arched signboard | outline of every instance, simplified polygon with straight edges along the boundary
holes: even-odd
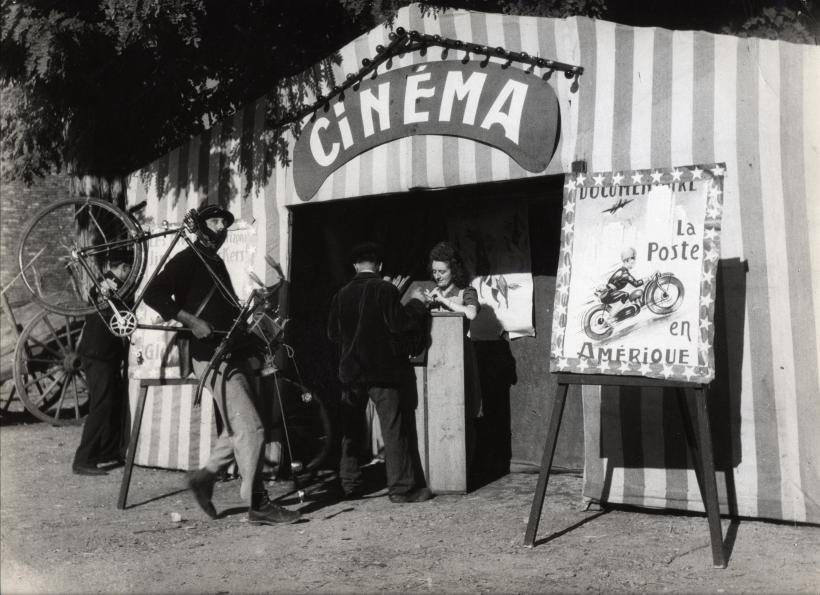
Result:
[[[391,70],[363,83],[358,91],[347,91],[342,99],[332,100],[324,110],[320,109],[304,124],[294,150],[293,161],[295,187],[300,200],[309,200],[331,173],[358,155],[377,146],[406,136],[435,134],[468,138],[502,150],[529,172],[541,172],[547,167],[557,144],[560,123],[558,99],[551,85],[540,77],[516,68],[489,62],[451,60],[425,63]],[[396,164],[382,164],[387,168]]]
[[[713,326],[716,272],[720,249],[720,224],[722,209],[723,164],[664,169],[568,175],[564,195],[562,241],[554,307],[550,371],[637,376],[708,384],[714,377]]]

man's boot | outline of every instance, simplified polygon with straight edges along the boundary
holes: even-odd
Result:
[[[213,488],[218,476],[205,468],[202,468],[188,474],[187,479],[187,484],[201,509],[212,519],[217,519],[217,513],[212,502]]]
[[[253,494],[251,507],[248,512],[248,521],[252,524],[273,525],[271,524],[292,522],[299,519],[302,515],[297,511],[289,510],[270,501],[267,492],[261,492],[263,493]]]

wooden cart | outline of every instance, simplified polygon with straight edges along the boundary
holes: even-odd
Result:
[[[8,397],[2,406],[2,412],[6,414],[13,399],[18,398],[29,412],[39,419],[55,425],[67,425],[80,424],[87,413],[88,407],[88,389],[78,352],[78,347],[84,323],[83,317],[61,315],[49,312],[34,304],[27,304],[14,312],[4,292],[0,297],[7,324],[3,325],[4,344],[0,372],[0,383],[13,378],[14,384]]]

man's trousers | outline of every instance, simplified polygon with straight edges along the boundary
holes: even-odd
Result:
[[[380,423],[384,444],[388,494],[403,494],[421,485],[422,480],[415,468],[412,456],[412,449],[416,446],[410,444],[407,419],[403,419],[410,413],[402,409],[399,388],[393,387],[354,385],[344,389],[341,405],[342,450],[339,473],[343,491],[347,493],[355,492],[362,487],[362,475],[359,464],[359,454],[362,450],[364,440],[365,412],[368,398],[373,401]]]
[[[241,479],[240,496],[247,505],[251,505],[252,494],[265,492],[260,472],[265,437],[263,425],[254,403],[255,391],[251,382],[254,374],[246,362],[227,362],[223,361],[207,380],[205,386],[210,390],[223,421],[223,428],[213,448],[209,459],[205,466],[208,471],[218,474],[226,469],[232,462],[236,462]],[[194,359],[193,364],[195,373],[199,378],[205,371],[208,363]]]

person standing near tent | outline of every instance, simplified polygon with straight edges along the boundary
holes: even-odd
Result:
[[[228,331],[240,308],[225,263],[216,252],[224,242],[234,218],[230,212],[216,205],[202,205],[197,214],[197,241],[171,258],[145,292],[145,302],[166,320],[175,318],[193,332],[190,349],[194,371],[200,377],[208,368],[208,363],[221,341],[215,330]],[[269,524],[294,521],[301,516],[299,512],[286,509],[270,501],[260,474],[264,442],[264,428],[254,403],[255,393],[252,372],[248,362],[240,358],[222,361],[206,382],[224,423],[206,466],[188,475],[188,485],[198,504],[209,517],[216,518],[217,514],[212,502],[213,488],[219,474],[235,460],[241,476],[240,496],[248,507],[248,521],[253,524]],[[216,284],[209,269],[220,279],[221,287]]]
[[[125,392],[122,369],[126,357],[127,349],[125,341],[112,333],[108,326],[108,321],[113,313],[110,307],[87,315],[78,349],[89,390],[89,413],[85,421],[80,444],[76,450],[72,465],[73,473],[86,476],[106,475],[107,471],[97,465],[108,463],[121,464],[123,460],[125,427],[126,423]],[[132,259],[129,253],[111,252],[103,265],[103,278],[99,281],[103,291],[116,290],[129,275],[132,267]],[[96,292],[97,288],[93,287],[91,292]]]
[[[438,242],[429,253],[428,268],[435,287],[424,294],[431,310],[460,313],[470,322],[476,318],[480,309],[477,291],[469,285],[468,278],[461,256],[455,248],[447,242]],[[478,373],[476,355],[472,342],[465,332],[464,340],[465,374],[465,407],[467,420],[466,429],[467,460],[468,468],[473,470],[476,447],[476,420],[482,416],[482,396]]]
[[[351,262],[357,274],[332,298],[327,329],[329,339],[339,345],[338,377],[343,387],[341,406],[342,449],[339,473],[342,491],[348,499],[362,495],[363,481],[358,458],[363,438],[362,431],[368,399],[374,403],[381,427],[385,448],[385,461],[389,501],[395,503],[414,503],[428,500],[434,496],[423,484],[424,479],[414,462],[415,444],[410,441],[411,432],[399,387],[411,371],[408,355],[401,346],[405,343],[400,337],[424,331],[427,313],[421,289],[415,289],[406,305],[402,305],[400,293],[394,284],[380,277],[382,265],[381,249],[377,244],[368,242],[355,246],[351,253]]]

